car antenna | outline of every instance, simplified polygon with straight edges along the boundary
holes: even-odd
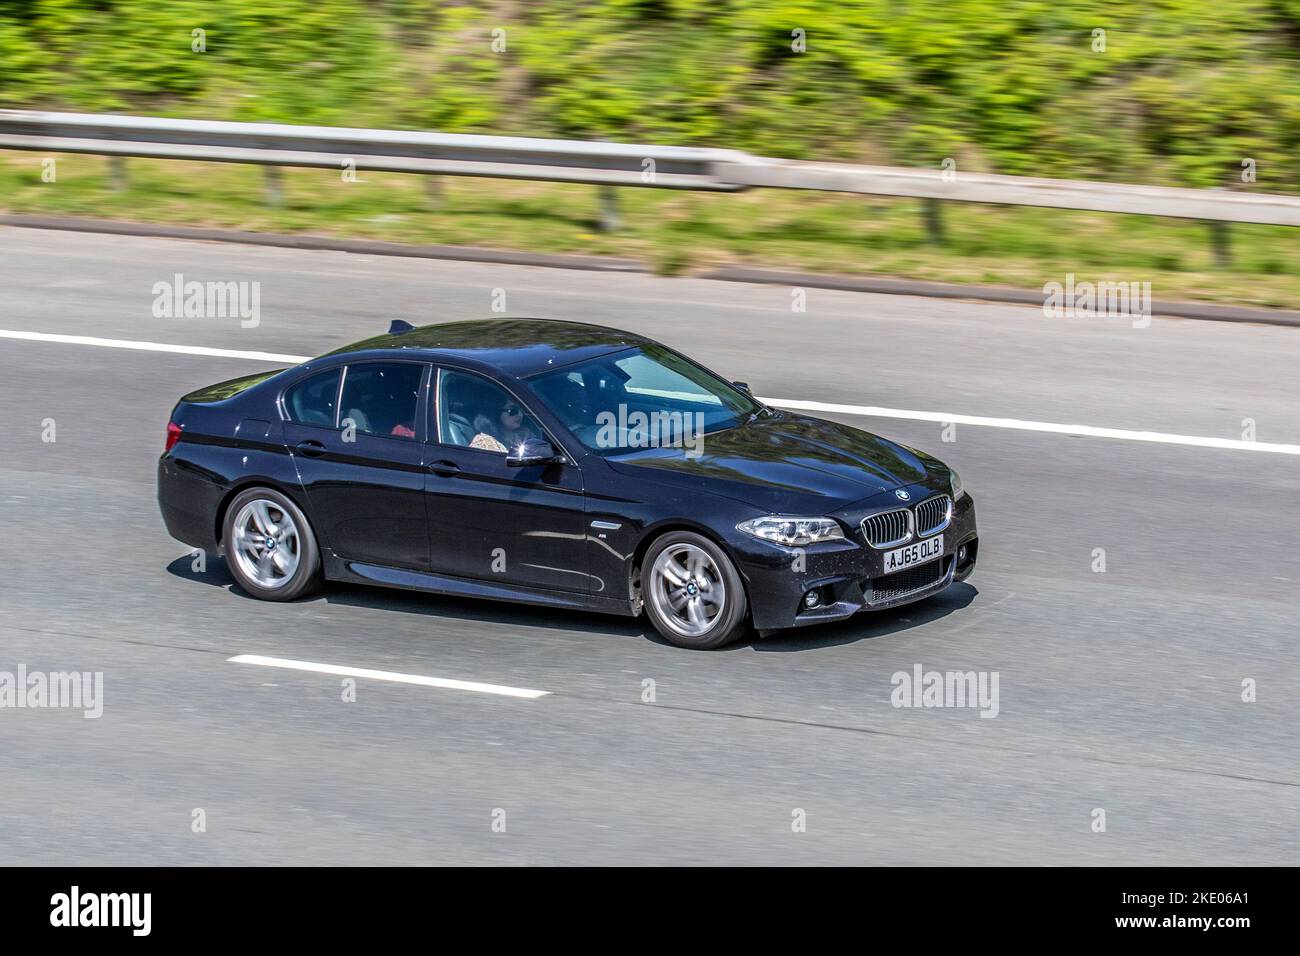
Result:
[[[415,327],[408,322],[400,319],[393,319],[388,330],[388,334],[399,334],[412,331]]]

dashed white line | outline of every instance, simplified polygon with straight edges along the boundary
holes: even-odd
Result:
[[[526,699],[536,699],[551,694],[547,691],[515,687],[361,668],[254,655],[239,655],[227,659],[230,662],[326,674],[336,676],[353,677],[448,689],[460,690]]]
[[[789,409],[880,418],[962,424],[1003,429],[1209,448],[1293,455],[1300,455],[1300,444],[1277,443],[1039,421],[966,415],[947,412],[934,412],[778,398],[759,398],[767,404]],[[0,338],[82,345],[296,364],[309,360],[309,356],[100,338],[94,337],[7,330],[0,330]]]

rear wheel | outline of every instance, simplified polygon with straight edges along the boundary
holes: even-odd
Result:
[[[228,566],[241,587],[257,599],[287,602],[313,590],[319,581],[320,556],[314,535],[304,513],[285,495],[268,487],[244,490],[231,502],[226,512],[223,535]]]
[[[710,649],[720,647],[740,637],[745,628],[747,600],[742,581],[732,562],[720,548],[706,537],[690,532],[680,531],[666,534],[651,545],[642,563],[641,582],[647,613],[660,634],[673,645],[693,649]]]

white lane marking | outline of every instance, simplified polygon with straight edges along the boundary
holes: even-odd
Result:
[[[871,417],[972,425],[1007,429],[1178,445],[1295,455],[1300,455],[1300,445],[1197,436],[1092,426],[932,412],[777,398],[760,398],[764,403],[794,410],[815,411]],[[306,356],[132,341],[46,333],[0,330],[0,338],[5,338],[220,357],[298,364],[312,357]]]
[[[310,357],[262,352],[113,339],[95,337],[6,330],[0,330],[0,338],[5,338],[147,351],[245,359],[296,364],[306,361]]]
[[[319,673],[339,676],[364,678],[439,688],[471,691],[527,699],[535,699],[549,695],[547,691],[384,671],[253,655],[239,655],[227,659],[231,662]]]
[[[764,403],[794,410],[806,410],[874,417],[959,424],[1092,437],[1295,455],[1300,455],[1300,445],[1208,437],[1004,418],[984,417],[941,412],[931,412],[774,398],[760,398]]]

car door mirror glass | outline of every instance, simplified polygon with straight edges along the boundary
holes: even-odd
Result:
[[[562,460],[551,443],[545,439],[537,438],[526,438],[519,444],[507,452],[506,465],[514,467],[521,467],[548,464]]]

